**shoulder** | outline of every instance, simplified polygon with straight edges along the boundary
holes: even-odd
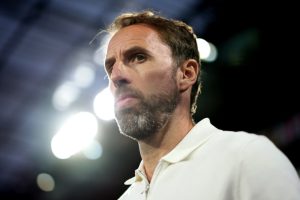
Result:
[[[205,118],[197,123],[195,127],[191,130],[191,135],[193,135],[193,139],[199,139],[199,134],[201,137],[206,136],[214,136],[210,138],[214,140],[211,141],[222,143],[229,145],[232,145],[238,148],[239,148],[252,142],[258,140],[263,142],[261,143],[269,142],[267,138],[264,136],[259,135],[254,133],[251,133],[243,131],[234,131],[222,130],[213,126],[208,118]]]
[[[279,148],[269,139],[265,136],[241,131],[236,132],[232,131],[225,131],[219,130],[214,138],[215,142],[220,147],[225,148],[236,156],[236,159],[240,160],[241,164],[245,167],[249,166],[254,167],[256,166],[261,167],[270,165],[274,165],[273,170],[277,166],[287,168],[291,168],[291,164],[289,160]]]
[[[244,132],[237,132],[223,131],[221,138],[224,137],[223,140],[233,140],[228,142],[229,148],[234,148],[235,153],[231,155],[236,156],[238,168],[237,176],[240,187],[239,192],[240,198],[247,195],[251,199],[296,199],[300,197],[300,184],[298,175],[293,165],[283,152],[270,141],[267,137],[260,135],[252,134]]]
[[[299,177],[293,165],[284,153],[270,140],[266,136],[239,131],[241,132],[225,131],[219,130],[214,138],[215,144],[212,146],[223,149],[225,155],[231,156],[235,161],[237,180],[239,187],[239,196],[242,200],[246,195],[250,199],[279,199],[287,199],[292,200],[300,198],[300,184]],[[223,153],[219,148],[219,153],[223,155]]]
[[[193,141],[188,144],[203,140],[203,138],[207,138],[204,148],[205,149],[209,150],[209,152],[214,152],[218,154],[228,154],[231,156],[235,155],[237,160],[239,155],[243,157],[244,156],[240,154],[254,154],[259,153],[262,149],[267,148],[267,153],[278,152],[277,148],[267,137],[253,133],[242,131],[234,131],[222,130],[215,127],[211,124],[209,119],[206,118],[201,121],[197,123],[188,136],[190,141]],[[203,148],[200,148],[198,150],[202,152]]]
[[[243,131],[228,131],[217,129],[214,135],[212,142],[217,144],[220,148],[221,147],[225,148],[229,150],[237,151],[240,153],[245,149],[250,151],[254,150],[258,147],[271,146],[271,148],[276,148],[270,140],[266,137],[265,136],[247,132]]]

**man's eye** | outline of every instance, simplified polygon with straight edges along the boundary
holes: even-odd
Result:
[[[143,54],[138,53],[140,54],[136,54],[131,58],[131,62],[142,62],[146,60],[146,56]]]

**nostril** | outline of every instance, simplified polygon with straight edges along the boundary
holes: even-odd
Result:
[[[117,79],[119,80],[115,80],[114,83],[115,87],[121,87],[123,85],[128,84],[128,81],[125,79]]]

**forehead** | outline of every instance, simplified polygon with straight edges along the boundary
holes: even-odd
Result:
[[[138,45],[143,47],[152,48],[159,48],[159,46],[164,46],[168,48],[169,48],[161,39],[159,35],[156,30],[148,25],[144,24],[134,24],[136,25],[131,25],[123,28],[114,34],[108,44],[107,54],[114,53],[112,52],[128,48],[131,46]]]

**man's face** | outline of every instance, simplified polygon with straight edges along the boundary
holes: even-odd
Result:
[[[155,30],[146,25],[139,24],[129,26],[122,29],[113,36],[108,45],[105,66],[110,82],[110,88],[115,99],[115,114],[121,133],[138,140],[142,140],[152,136],[155,133],[162,129],[171,116],[179,101],[179,91],[176,78],[177,67],[175,66],[170,48],[166,44],[162,42]]]

